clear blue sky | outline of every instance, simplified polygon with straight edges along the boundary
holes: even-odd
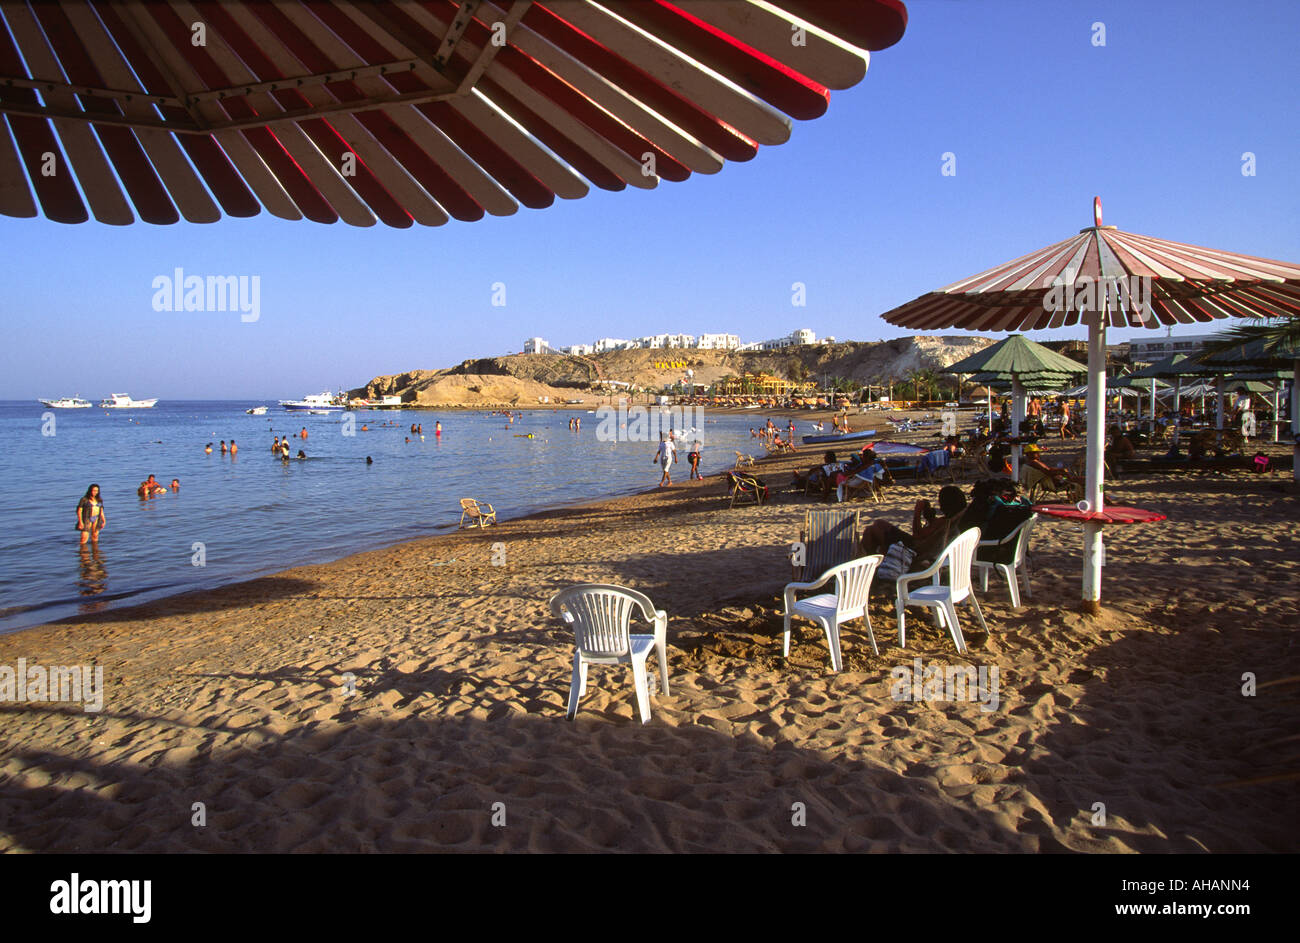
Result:
[[[7,250],[0,301],[0,398],[129,393],[168,398],[279,398],[365,382],[374,376],[515,351],[533,334],[561,344],[663,332],[727,331],[755,341],[803,327],[842,339],[872,340],[900,334],[877,315],[928,291],[1070,235],[1090,224],[1093,195],[1103,198],[1106,222],[1131,231],[1282,260],[1300,261],[1299,4],[1291,0],[1223,2],[1140,0],[912,0],[909,30],[897,46],[874,55],[864,82],[834,96],[824,118],[796,125],[789,144],[761,150],[753,161],[651,191],[605,192],[504,218],[401,231],[284,222],[268,216],[200,225],[110,227],[0,218],[0,242]],[[189,273],[260,275],[262,318],[248,325],[231,313],[154,313],[151,280],[180,266]],[[790,285],[807,283],[807,308],[792,308]],[[506,284],[507,307],[490,306],[491,285]],[[940,175],[943,153],[956,154],[957,176]],[[1243,177],[1241,154],[1256,154],[1257,176]],[[1106,47],[1090,42],[1096,21],[1106,24]],[[1083,337],[1077,329],[1034,336]]]

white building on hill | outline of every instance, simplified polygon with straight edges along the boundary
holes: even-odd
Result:
[[[741,347],[738,335],[721,333],[706,333],[699,336],[698,349],[710,349],[733,350]]]
[[[527,354],[538,354],[548,352],[550,348],[546,341],[540,337],[534,337],[527,340],[524,345],[523,352]]]
[[[1135,339],[1129,342],[1129,361],[1153,362],[1163,359],[1176,353],[1191,355],[1201,352],[1210,344],[1223,339],[1217,334],[1200,334],[1198,335],[1177,335]]]

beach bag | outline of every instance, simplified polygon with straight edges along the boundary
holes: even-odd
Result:
[[[915,556],[913,551],[900,542],[895,542],[888,549],[876,572],[876,579],[883,581],[894,581],[900,576],[908,572]]]

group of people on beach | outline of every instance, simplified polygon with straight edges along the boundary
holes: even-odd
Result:
[[[795,426],[793,420],[788,420],[785,437],[783,438],[779,429],[773,421],[769,418],[764,426],[757,430],[751,427],[750,432],[752,438],[757,438],[764,447],[773,452],[799,451],[794,444],[795,434]]]

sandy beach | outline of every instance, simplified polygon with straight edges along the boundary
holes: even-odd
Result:
[[[968,657],[917,611],[902,650],[889,598],[871,610],[881,655],[873,656],[861,622],[843,630],[844,672],[830,674],[825,640],[812,623],[798,621],[790,660],[781,658],[781,588],[791,578],[787,552],[812,501],[788,489],[790,473],[821,455],[812,447],[759,468],[775,492],[770,505],[729,508],[719,479],[500,523],[494,528],[423,540],[231,586],[0,637],[0,664],[103,665],[106,690],[102,713],[66,703],[0,703],[0,850],[40,852],[773,851],[1296,852],[1297,684],[1267,684],[1299,673],[1300,540],[1294,531],[1300,497],[1284,477],[1243,474],[1124,477],[1109,500],[1165,512],[1166,523],[1110,529],[1101,617],[1079,612],[1080,527],[1046,520],[1036,530],[1032,600],[1014,611],[996,579],[982,596],[988,636],[963,615]],[[571,634],[550,620],[545,601],[561,587],[584,580],[630,585],[669,612],[671,696],[654,698],[651,724],[638,724],[629,671],[596,667],[575,723],[564,720],[572,653]],[[974,702],[911,702],[892,699],[890,668],[923,663],[997,667],[1001,683],[995,711]],[[938,485],[900,484],[881,503],[855,502],[864,517],[906,522],[917,497],[934,497]],[[1252,697],[1241,692],[1248,671],[1260,685]]]

